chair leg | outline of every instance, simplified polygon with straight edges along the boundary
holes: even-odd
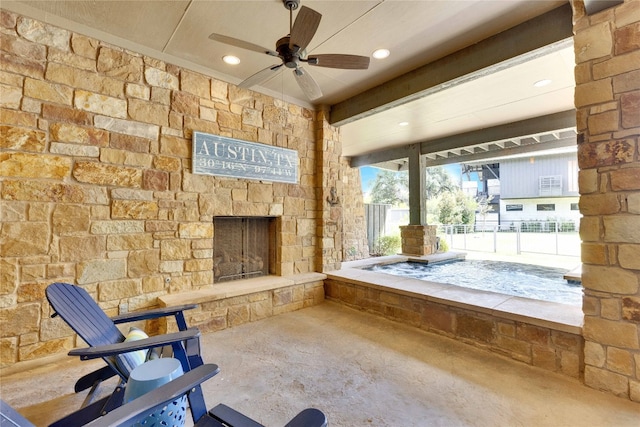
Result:
[[[285,425],[285,427],[327,427],[327,420],[325,414],[321,411],[317,409],[313,408],[307,408],[294,417],[290,422]]]
[[[83,408],[89,406],[93,401],[96,396],[100,386],[103,383],[100,381],[96,381],[90,389],[83,402],[81,406],[81,408]]]
[[[112,394],[78,410],[51,424],[49,427],[71,427],[82,426],[94,420],[120,406],[123,404],[124,392],[123,384],[119,384]]]

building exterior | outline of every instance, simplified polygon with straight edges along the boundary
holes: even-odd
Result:
[[[561,223],[568,223],[579,224],[580,214],[579,210],[578,175],[577,158],[574,153],[500,160],[500,209],[499,218],[501,227],[521,224],[525,222],[538,222],[557,221]]]

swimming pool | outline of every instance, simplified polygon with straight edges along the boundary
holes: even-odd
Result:
[[[434,282],[450,284],[475,289],[484,290],[528,298],[581,306],[582,302],[582,287],[580,283],[570,283],[562,277],[568,271],[563,269],[516,263],[484,260],[460,260],[436,263],[406,262],[382,265],[376,265],[366,269],[373,271]]]

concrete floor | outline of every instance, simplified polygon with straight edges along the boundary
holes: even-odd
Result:
[[[222,372],[204,384],[205,397],[210,408],[221,401],[268,426],[282,426],[301,409],[310,406],[320,408],[327,414],[330,426],[579,426],[640,426],[640,404],[635,403],[587,388],[575,380],[525,365],[461,343],[347,308],[328,301],[322,305],[202,336],[203,354],[206,362],[219,364]],[[1,397],[38,425],[46,425],[80,404],[80,396],[72,396],[72,385],[79,374],[94,368],[96,364],[71,360],[58,365],[3,377],[1,383]]]

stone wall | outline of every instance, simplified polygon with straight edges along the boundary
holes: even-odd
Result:
[[[369,254],[366,226],[365,210],[360,173],[359,169],[349,167],[346,159],[341,158],[342,166],[339,170],[341,171],[342,175],[341,183],[342,187],[342,198],[348,208],[343,218],[342,253],[342,261],[350,261],[368,258]]]
[[[580,378],[582,374],[583,339],[580,333],[580,328],[563,325],[553,326],[550,322],[540,321],[538,325],[513,318],[521,317],[485,308],[469,306],[458,301],[447,304],[444,300],[440,303],[417,292],[410,293],[389,287],[385,287],[337,277],[329,277],[325,282],[325,298],[362,310],[470,344],[528,364],[575,378]]]
[[[437,238],[436,234],[437,230],[437,226],[433,225],[408,225],[404,226],[400,226],[401,236],[401,249],[403,255],[408,255],[421,256],[433,254],[437,253]]]
[[[359,170],[350,168],[346,159],[339,155],[342,151],[341,146],[340,129],[332,126],[328,123],[328,111],[321,109],[317,114],[316,127],[317,150],[317,173],[319,192],[318,204],[319,208],[320,226],[319,234],[318,271],[330,271],[340,269],[342,260],[362,259],[369,257],[363,196]]]
[[[278,216],[276,275],[286,276],[339,267],[342,255],[343,228],[361,236],[367,231],[354,229],[365,221],[343,227],[325,201],[331,185],[344,192],[345,176],[354,176],[340,157],[339,133],[322,119],[316,122],[314,111],[255,93],[171,64],[27,18],[0,9],[0,199],[1,206],[0,259],[0,367],[68,351],[76,344],[74,335],[57,319],[49,319],[51,312],[44,295],[45,286],[57,280],[83,285],[110,315],[156,306],[159,296],[212,287],[213,215]],[[298,185],[203,176],[191,174],[191,139],[193,130],[297,150],[300,161]],[[343,197],[338,217],[364,218],[359,201]],[[350,198],[360,190],[349,189]]]
[[[589,16],[585,14],[583,1],[573,1],[576,65],[576,83],[575,102],[577,111],[579,175],[581,223],[584,298],[585,384],[640,402],[640,152],[640,1],[628,0],[620,5]]]
[[[217,331],[281,314],[324,303],[324,292],[323,279],[327,276],[321,273],[307,273],[286,277],[254,278],[235,283],[228,282],[213,288],[177,294],[169,294],[159,298],[159,306],[166,307],[188,304],[197,304],[196,308],[189,310],[184,313],[188,325],[197,327],[203,333]],[[178,328],[174,318],[164,318],[159,321],[159,329],[164,332],[177,332]]]

